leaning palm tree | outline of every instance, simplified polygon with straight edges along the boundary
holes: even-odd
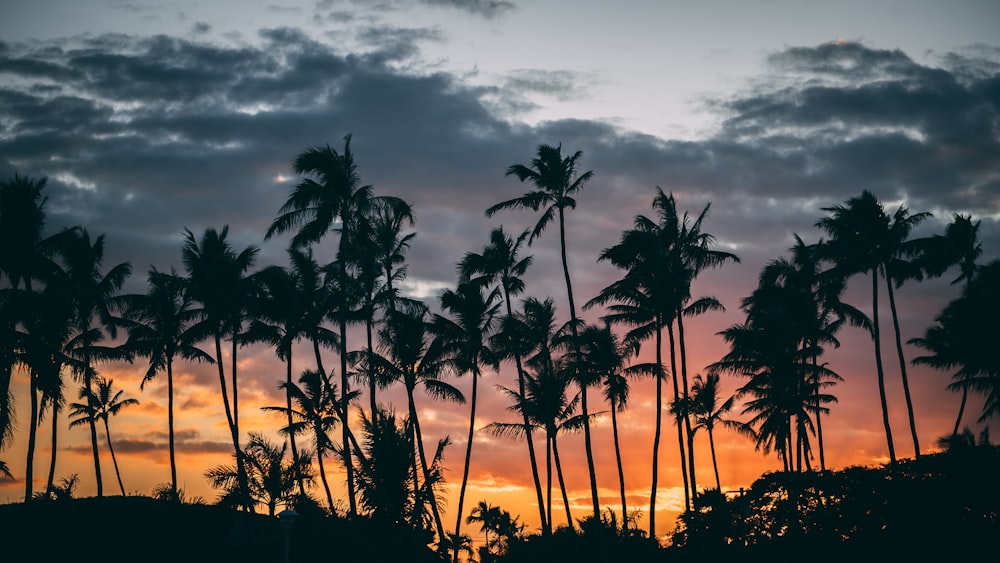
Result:
[[[878,313],[878,281],[880,276],[886,280],[902,380],[915,456],[919,458],[920,452],[901,341],[893,288],[894,283],[898,288],[906,279],[921,277],[920,268],[905,259],[920,254],[927,244],[925,239],[907,240],[912,229],[932,214],[926,213],[911,214],[903,205],[890,217],[874,194],[866,190],[859,196],[850,198],[842,205],[822,209],[831,215],[821,219],[815,224],[831,237],[823,248],[823,256],[834,263],[837,273],[845,278],[860,272],[869,272],[872,279],[872,334],[875,346],[876,362],[881,403],[890,459],[894,464],[896,459],[889,421],[882,362]]]
[[[579,357],[580,347],[577,326],[578,320],[567,259],[565,210],[576,208],[576,196],[593,176],[593,171],[587,171],[576,176],[577,165],[583,154],[581,150],[564,158],[561,152],[561,144],[555,147],[542,144],[537,149],[537,154],[529,166],[518,164],[510,165],[505,175],[514,175],[522,182],[529,180],[536,189],[518,197],[495,204],[486,210],[486,216],[491,217],[499,211],[507,209],[530,209],[535,212],[544,207],[544,211],[532,230],[528,241],[529,245],[539,236],[553,219],[558,219],[561,256],[568,300],[574,353]],[[584,418],[584,439],[588,468],[594,518],[600,518],[600,510],[588,412],[587,389],[594,381],[578,380],[581,387],[581,407]]]
[[[148,274],[148,293],[127,296],[124,323],[129,335],[124,347],[132,354],[149,358],[148,368],[139,389],[163,372],[167,375],[167,389],[168,443],[171,480],[171,492],[178,498],[174,424],[174,392],[173,361],[178,357],[191,361],[213,363],[213,358],[195,345],[203,337],[195,329],[200,312],[193,308],[193,302],[187,288],[187,281],[172,270],[168,273],[160,272],[153,267]]]
[[[122,496],[126,496],[111,438],[109,423],[109,417],[117,415],[124,407],[139,404],[139,401],[133,398],[123,398],[124,390],[113,390],[113,380],[97,376],[94,381],[96,389],[81,388],[80,398],[84,403],[70,403],[71,413],[75,418],[71,420],[70,427],[93,423],[97,420],[102,420],[105,429],[109,450],[111,454],[118,482]]]
[[[101,272],[104,253],[104,236],[100,235],[92,241],[86,229],[74,230],[74,235],[61,245],[59,250],[67,280],[67,288],[75,310],[75,329],[79,335],[88,335],[78,352],[81,363],[80,372],[84,389],[88,394],[92,388],[93,362],[113,357],[107,349],[98,349],[97,342],[103,338],[102,326],[112,338],[116,337],[118,321],[113,314],[116,307],[116,297],[125,281],[131,273],[131,265],[127,262],[116,265],[105,273]],[[90,433],[97,485],[97,497],[103,496],[103,488],[97,442],[96,420],[87,420]]]
[[[441,308],[449,317],[436,314],[432,321],[432,331],[435,335],[429,354],[433,357],[442,357],[456,374],[469,374],[471,378],[470,419],[462,481],[457,504],[457,518],[454,535],[460,537],[463,512],[464,497],[467,486],[475,427],[475,418],[478,390],[478,381],[484,366],[498,368],[496,355],[490,346],[489,339],[494,331],[499,308],[499,292],[495,290],[486,293],[479,284],[461,282],[455,290],[446,290],[440,295]],[[457,551],[452,555],[457,559]]]
[[[526,229],[515,239],[506,233],[501,226],[491,231],[489,244],[479,253],[468,252],[463,258],[459,266],[460,276],[466,280],[476,279],[485,284],[490,285],[496,284],[502,288],[507,319],[514,318],[512,297],[521,294],[526,287],[522,278],[532,263],[532,256],[520,257],[520,250],[531,233]],[[535,489],[542,532],[546,535],[552,531],[546,519],[541,485],[530,424],[526,417],[524,421],[530,466]],[[521,394],[525,394],[523,358],[524,351],[516,347],[506,347],[507,353],[503,355],[514,360],[518,376],[518,389]]]
[[[248,274],[256,259],[258,249],[252,245],[237,253],[227,239],[228,225],[220,231],[208,228],[198,240],[190,230],[185,229],[182,257],[188,276],[188,290],[192,299],[201,305],[201,319],[195,330],[207,335],[211,333],[215,346],[215,353],[224,408],[236,458],[236,466],[238,490],[246,510],[251,512],[252,508],[246,472],[243,462],[238,421],[238,393],[237,352],[244,321],[247,297],[252,287],[253,279]],[[228,396],[221,342],[228,335],[232,344],[231,355],[232,405]]]

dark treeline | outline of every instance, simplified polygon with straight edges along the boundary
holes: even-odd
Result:
[[[79,225],[49,235],[45,227],[45,179],[15,176],[0,183],[0,448],[10,446],[18,427],[28,431],[24,502],[71,496],[76,477],[54,482],[60,414],[71,397],[71,424],[88,426],[98,497],[104,496],[97,427],[103,426],[122,496],[125,490],[114,454],[109,420],[134,402],[98,370],[110,361],[146,365],[144,383],[164,375],[167,381],[170,478],[153,495],[179,502],[174,441],[174,361],[214,363],[233,450],[233,464],[208,468],[204,475],[220,491],[219,504],[250,512],[262,508],[272,515],[283,505],[302,513],[358,518],[409,528],[457,562],[461,552],[474,553],[462,524],[479,523],[487,538],[477,555],[482,560],[500,555],[525,536],[518,518],[485,502],[465,511],[480,375],[507,365],[516,370],[516,387],[501,387],[515,417],[477,430],[524,441],[543,537],[610,528],[623,538],[654,536],[663,413],[674,422],[686,513],[674,542],[683,544],[710,503],[725,502],[715,455],[715,428],[726,427],[749,437],[759,451],[778,455],[786,475],[827,471],[822,420],[836,400],[837,371],[822,358],[841,330],[852,326],[870,333],[889,459],[897,464],[886,394],[887,363],[899,367],[915,458],[922,457],[906,368],[913,361],[955,373],[948,388],[963,395],[951,439],[957,441],[969,392],[987,397],[980,423],[997,414],[1000,367],[994,319],[1000,318],[1000,261],[979,266],[978,221],[956,214],[943,234],[912,239],[912,229],[931,215],[900,207],[890,213],[870,191],[820,211],[816,226],[826,238],[809,244],[797,235],[788,255],[767,263],[750,295],[740,303],[746,320],[721,332],[730,350],[701,374],[689,370],[685,320],[724,308],[719,299],[696,292],[698,274],[739,261],[737,255],[719,250],[707,228],[709,204],[694,215],[678,209],[674,195],[655,188],[650,215],[638,215],[617,241],[595,258],[618,268],[621,276],[588,300],[575,296],[567,256],[573,208],[594,172],[578,170],[583,153],[563,154],[561,146],[541,145],[531,163],[510,165],[506,173],[531,187],[524,194],[487,208],[488,218],[513,208],[539,212],[537,223],[522,232],[495,227],[485,245],[460,259],[455,287],[440,293],[436,309],[400,293],[416,216],[409,203],[363,184],[347,136],[341,151],[327,146],[308,149],[294,159],[293,170],[302,177],[279,209],[264,239],[290,234],[287,266],[257,266],[257,247],[233,248],[226,226],[184,233],[180,269],[149,270],[145,294],[121,293],[132,266],[103,264],[105,240]],[[657,394],[647,528],[640,529],[637,507],[628,506],[618,436],[618,418],[628,407],[630,380],[653,377]],[[249,345],[270,345],[285,366],[284,404],[267,408],[281,416],[282,444],[240,426],[238,353]],[[915,343],[928,355],[905,359],[896,298],[905,283],[941,275],[957,265],[961,293]],[[442,462],[450,437],[423,435],[417,401],[450,401],[469,406],[469,425],[453,527],[444,520]],[[531,297],[523,277],[533,263],[527,250],[553,226],[558,232],[568,318],[562,323],[552,296]],[[560,456],[560,435],[582,431],[592,509],[579,520],[571,511]],[[622,506],[617,514],[600,509],[593,448],[614,448]],[[48,415],[53,445],[45,490],[34,491],[36,430]],[[871,317],[841,298],[849,281],[859,274],[871,277]],[[695,439],[701,429],[707,434],[715,479],[706,487],[696,482]],[[888,297],[896,360],[883,358],[879,298]],[[615,443],[594,445],[590,429],[605,402]],[[28,412],[14,412],[12,374],[28,374]],[[398,412],[378,401],[379,392],[401,384],[408,403]],[[343,466],[346,496],[336,495],[327,478],[326,461]],[[298,341],[311,347],[310,368],[294,372],[292,354]],[[335,260],[321,265],[313,250],[335,238]],[[735,376],[741,384],[733,396],[721,395],[720,376]],[[583,322],[578,310],[601,308],[600,325]],[[448,380],[471,377],[468,397]],[[360,343],[347,338],[349,327],[362,328]],[[324,365],[324,350],[336,353],[337,365]],[[20,473],[9,459],[0,472]]]

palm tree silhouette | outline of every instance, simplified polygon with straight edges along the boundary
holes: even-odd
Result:
[[[191,361],[213,363],[214,359],[195,344],[205,336],[195,330],[200,313],[195,309],[187,287],[187,280],[171,269],[170,273],[159,272],[154,267],[148,272],[148,293],[127,296],[124,323],[129,335],[125,347],[130,353],[149,358],[149,365],[140,387],[142,389],[160,373],[165,372],[167,377],[168,444],[173,498],[178,498],[175,444],[175,431],[173,362],[177,356]]]
[[[100,273],[104,254],[104,235],[100,235],[92,242],[86,229],[76,230],[59,248],[67,280],[67,288],[75,310],[75,329],[79,335],[87,335],[79,349],[81,364],[79,372],[88,398],[92,387],[93,361],[109,358],[108,350],[98,350],[95,346],[103,337],[102,326],[114,339],[119,322],[112,314],[117,305],[115,297],[131,272],[131,265],[124,262],[113,267],[105,274]],[[96,420],[88,420],[97,484],[97,497],[104,495],[97,441]]]
[[[487,285],[498,284],[502,289],[508,319],[513,317],[512,297],[521,294],[525,287],[522,277],[533,262],[531,256],[521,258],[518,253],[530,234],[528,230],[523,231],[515,240],[506,233],[501,226],[493,229],[490,234],[490,242],[481,253],[467,252],[459,265],[460,275],[463,280],[476,279]],[[525,415],[524,422],[532,477],[535,488],[541,526],[544,535],[551,533],[551,527],[547,521],[544,509],[544,502],[530,424]],[[513,347],[508,355],[513,358],[517,369],[519,393],[523,396],[525,392],[524,383],[524,369],[522,363],[522,350]]]
[[[507,209],[530,209],[534,212],[545,206],[528,239],[529,245],[539,236],[553,219],[558,219],[561,257],[568,298],[574,353],[579,357],[580,349],[577,325],[578,321],[567,258],[565,210],[576,208],[576,196],[593,176],[593,171],[585,171],[574,178],[578,163],[583,154],[581,150],[567,157],[562,157],[561,144],[555,147],[543,144],[537,148],[537,154],[529,166],[518,164],[511,165],[506,172],[506,176],[514,175],[522,182],[528,180],[537,188],[517,198],[504,201],[490,207],[485,211],[488,218],[499,211]],[[600,510],[588,412],[587,389],[594,381],[578,380],[581,387],[581,407],[584,418],[584,439],[586,451],[594,518],[600,518]]]
[[[426,321],[427,308],[414,306],[399,310],[389,310],[379,334],[380,352],[371,357],[371,364],[375,378],[383,387],[402,381],[407,394],[409,430],[414,434],[409,438],[416,448],[412,455],[413,472],[421,471],[425,483],[432,481],[431,468],[427,461],[414,394],[418,385],[433,397],[459,403],[465,403],[465,397],[456,388],[440,379],[444,368],[442,359],[428,354],[430,343],[429,332],[430,328]],[[430,496],[429,501],[439,539],[445,536],[436,497]],[[414,474],[413,483],[416,494],[421,487],[419,479]]]
[[[951,223],[947,225],[944,235],[934,235],[929,244],[921,265],[931,276],[941,276],[951,265],[958,265],[961,274],[950,283],[954,285],[964,280],[967,289],[979,267],[976,262],[983,252],[978,236],[980,221],[973,222],[971,216],[955,214]],[[952,436],[957,436],[960,427],[968,397],[969,386],[961,386],[962,396]],[[914,339],[909,343],[917,343],[918,339]]]
[[[286,441],[279,447],[259,433],[250,432],[246,448],[241,457],[245,462],[249,497],[253,503],[266,505],[269,516],[274,516],[278,502],[290,503],[294,499],[298,476],[303,475],[307,483],[312,483],[311,452],[301,451],[299,457],[289,460],[285,458],[289,446]],[[206,470],[205,475],[214,487],[222,489],[220,504],[231,506],[240,506],[244,504],[243,495],[241,491],[239,466],[216,465]]]
[[[112,443],[109,426],[109,417],[117,415],[124,407],[139,404],[139,401],[133,398],[123,398],[124,390],[113,390],[113,380],[98,376],[94,380],[97,389],[81,388],[80,398],[84,403],[70,403],[71,415],[77,418],[70,421],[70,427],[93,423],[98,420],[102,421],[105,429],[109,450],[111,454],[118,482],[122,496],[126,495]]]
[[[704,428],[708,435],[716,485],[716,489],[721,490],[721,486],[714,442],[714,428],[719,424],[739,430],[743,428],[741,423],[723,418],[734,406],[735,396],[730,397],[719,405],[719,383],[720,379],[718,373],[710,373],[704,378],[699,374],[695,374],[692,386],[690,400],[691,412],[695,421],[693,431]]]
[[[860,195],[849,199],[844,204],[822,209],[831,215],[817,221],[816,226],[826,231],[831,238],[823,248],[823,256],[834,263],[838,274],[845,277],[861,272],[869,272],[872,278],[872,333],[874,342],[881,403],[890,459],[894,464],[896,459],[889,421],[882,362],[878,313],[878,281],[880,274],[886,281],[910,426],[916,457],[920,456],[919,446],[903,353],[894,296],[893,285],[899,286],[908,278],[920,278],[919,268],[904,259],[919,253],[926,244],[924,240],[907,241],[911,229],[932,214],[924,212],[911,215],[904,206],[900,206],[890,219],[879,200],[867,190]]]
[[[625,364],[638,353],[638,348],[634,344],[630,345],[620,342],[607,323],[603,327],[587,326],[580,334],[583,368],[593,373],[595,378],[600,378],[604,389],[604,395],[610,406],[615,454],[618,473],[623,522],[628,523],[628,516],[626,490],[621,454],[617,413],[627,410],[629,394],[629,385],[626,376],[628,369]]]
[[[475,427],[475,418],[478,390],[478,380],[484,364],[498,370],[498,361],[489,341],[494,329],[499,308],[499,292],[495,289],[485,294],[480,284],[461,282],[455,290],[445,290],[440,297],[441,307],[451,318],[436,314],[432,320],[432,330],[435,336],[428,355],[441,358],[449,363],[457,374],[469,374],[471,378],[470,419],[462,481],[457,504],[457,519],[454,535],[460,537],[463,512],[464,497],[467,486]],[[453,555],[457,561],[458,554],[457,549]]]
[[[248,479],[240,445],[240,438],[238,422],[238,390],[237,351],[245,316],[246,302],[254,279],[247,274],[255,262],[258,250],[255,246],[249,246],[237,254],[227,239],[229,226],[224,226],[222,230],[207,229],[198,240],[190,230],[185,229],[182,257],[188,276],[188,290],[192,299],[201,304],[201,320],[196,330],[213,336],[222,397],[236,457],[237,492],[246,511],[252,511]],[[231,338],[231,346],[232,407],[229,400],[222,353],[221,340],[226,334]]]

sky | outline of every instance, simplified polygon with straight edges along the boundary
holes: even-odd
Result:
[[[476,0],[371,0],[303,2],[176,1],[4,1],[0,30],[0,179],[18,174],[48,178],[48,230],[79,224],[107,239],[106,267],[128,260],[135,272],[125,291],[143,292],[148,268],[181,270],[181,233],[228,226],[235,247],[260,246],[258,266],[286,264],[287,237],[262,238],[297,178],[289,165],[297,153],[326,143],[339,150],[347,133],[364,183],[413,203],[417,217],[405,291],[436,308],[436,293],[455,284],[455,264],[467,251],[480,251],[495,225],[516,232],[535,223],[531,212],[504,212],[487,220],[484,209],[528,190],[503,172],[513,163],[529,163],[539,144],[562,145],[565,153],[582,150],[581,169],[595,172],[568,216],[568,260],[578,301],[588,301],[620,273],[596,259],[640,213],[649,214],[655,187],[674,193],[681,209],[695,213],[712,203],[704,228],[742,262],[700,276],[693,291],[718,297],[728,310],[701,316],[688,324],[691,372],[701,371],[728,351],[718,332],[742,320],[739,301],[751,292],[762,265],[787,253],[795,234],[812,243],[822,235],[814,226],[827,208],[869,189],[891,210],[934,213],[913,235],[940,233],[956,212],[981,220],[982,263],[1000,256],[1000,44],[995,36],[1000,4],[984,1],[675,1],[587,2]],[[832,391],[840,398],[823,424],[830,467],[886,462],[870,336],[847,329],[826,360],[845,380]],[[110,426],[127,491],[144,494],[168,479],[164,380],[138,387],[146,366],[102,365],[101,370],[141,404],[125,410]],[[185,364],[177,367],[180,482],[189,496],[216,497],[201,472],[231,456],[214,367]],[[476,434],[467,506],[486,499],[537,525],[523,443]],[[630,411],[622,418],[630,509],[648,509],[653,408],[652,381],[635,380]],[[283,402],[275,382],[285,374],[272,349],[253,347],[240,352],[241,429],[272,432],[282,422],[258,408]],[[960,398],[944,389],[949,375],[924,368],[909,368],[922,450],[951,430]],[[957,292],[951,271],[942,278],[904,285],[897,293],[903,340],[919,336]],[[450,435],[446,476],[454,493],[460,480],[468,411],[419,398],[421,424],[429,441]],[[723,432],[717,438],[723,488],[748,487],[760,473],[780,468],[777,458],[756,452],[750,440]],[[526,295],[551,296],[565,319],[566,299],[555,229],[534,242]],[[683,499],[675,448],[661,447],[658,535],[668,534]],[[81,496],[96,491],[84,432],[61,430],[57,478],[79,472]],[[604,416],[593,432],[602,505],[619,509],[609,418]],[[589,494],[581,439],[567,435],[563,452],[574,517],[587,514]],[[888,398],[898,456],[912,457],[898,367],[891,355],[886,359]],[[513,419],[495,385],[513,385],[513,367],[485,375],[476,426]],[[26,437],[27,379],[19,377],[19,439],[0,456],[22,480]],[[861,275],[851,280],[845,299],[870,313],[870,281]],[[43,486],[49,452],[47,425],[39,431],[35,490]],[[698,436],[699,482],[712,480],[706,439]],[[24,481],[0,482],[0,501],[18,501]],[[403,412],[405,396],[394,388],[380,397]],[[972,400],[965,421],[975,428],[981,400]],[[316,249],[319,256],[333,257],[333,235]],[[105,492],[116,490],[105,450]],[[741,382],[727,375],[723,388],[730,394]],[[467,393],[468,378],[452,381]]]

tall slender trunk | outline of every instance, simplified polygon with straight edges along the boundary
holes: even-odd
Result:
[[[347,334],[346,310],[347,305],[346,298],[343,299],[339,315],[341,382],[342,386],[341,393],[342,442],[345,454],[344,459],[349,501],[350,517],[357,517],[357,505],[353,464],[349,439],[350,432],[349,425],[349,406],[347,398],[350,389],[349,384],[347,362]],[[341,275],[342,289],[346,284],[346,273],[341,265]]]
[[[287,420],[289,431],[289,441],[293,460],[299,460],[297,445],[294,432],[292,432],[293,423],[291,391],[293,370],[292,357],[292,343],[290,339],[285,347],[286,359],[286,408]],[[300,465],[296,462],[296,479],[298,486],[300,495],[305,499],[304,480]]]
[[[168,357],[166,362],[168,395],[168,439],[169,457],[171,480],[171,488],[174,500],[179,498],[177,487],[177,477],[175,453],[174,418],[174,395],[172,369],[172,357]]]
[[[677,313],[678,339],[683,390],[683,396],[685,407],[682,411],[683,415],[685,431],[688,438],[687,446],[690,486],[692,499],[696,496],[697,492],[695,467],[693,431],[691,425],[691,420],[688,405],[688,400],[690,392],[687,374],[686,351],[683,323],[683,310],[678,306]]]
[[[96,494],[99,499],[103,496],[103,482],[97,438],[96,422],[91,416],[88,421],[95,470],[96,488]],[[84,387],[91,412],[96,409],[91,393],[92,387],[92,378],[89,351],[84,351]]]
[[[117,481],[119,485],[122,496],[126,496],[126,494],[121,477],[119,466],[117,462],[116,455],[114,451],[110,434],[109,423],[107,417],[103,417],[109,451],[110,452],[115,470]]]
[[[823,438],[821,418],[822,418],[822,407],[820,401],[820,377],[818,365],[818,356],[815,352],[812,356],[812,360],[814,371],[814,388],[816,416],[817,441],[819,453],[821,471],[826,472],[824,441]],[[815,341],[812,346],[816,346]]]
[[[688,467],[686,457],[683,426],[681,414],[675,414],[675,422],[677,429],[677,436],[679,451],[680,472],[682,476],[685,496],[685,510],[691,510],[693,506],[693,492],[690,488],[689,481]],[[670,349],[672,384],[675,404],[680,398],[678,381],[676,376],[677,372],[677,368],[675,340],[672,323],[667,326]]]
[[[321,481],[323,485],[330,513],[334,517],[336,514],[334,504],[330,487],[326,475],[324,463],[324,455],[325,445],[319,445],[324,443],[322,438],[319,434],[320,431],[317,427],[317,457]]]
[[[958,414],[953,431],[953,436],[957,436],[959,431],[960,424],[963,417],[964,411],[966,405],[968,394],[968,387],[964,386],[962,390],[962,397]]]
[[[891,463],[896,464],[896,459],[888,412],[887,400],[885,390],[884,373],[881,350],[879,324],[878,293],[878,278],[879,274],[877,266],[871,269],[872,283],[873,321],[873,334],[877,373],[878,382],[883,421],[888,445],[888,451]]]
[[[920,449],[917,431],[916,429],[914,411],[909,387],[904,354],[901,341],[901,336],[894,296],[894,292],[891,280],[887,274],[886,279],[890,308],[892,316],[896,348],[906,403],[910,429],[914,446],[915,458],[920,459]]]
[[[574,526],[566,487],[559,457],[557,443],[557,436],[554,432],[552,436],[552,447],[555,463],[557,475],[561,491],[568,527],[573,530]]]
[[[54,400],[52,408],[51,435],[51,444],[50,463],[45,492],[49,495],[54,489],[54,476],[56,465],[58,448],[57,447],[58,423],[58,417],[59,411]]]
[[[241,504],[247,512],[253,512],[253,508],[248,491],[248,481],[244,463],[243,454],[239,444],[238,432],[234,423],[233,414],[228,397],[227,384],[224,373],[224,364],[222,360],[221,336],[217,331],[214,338],[220,382],[220,388],[226,416],[229,427],[235,453],[237,473],[237,482],[240,492]]]
[[[522,409],[522,417],[528,450],[530,465],[539,511],[540,522],[543,536],[551,535],[551,522],[546,518],[545,509],[536,456],[533,443],[532,428],[527,413]],[[522,360],[520,353],[515,351],[514,358],[518,376],[518,386],[519,396],[523,398],[525,394],[525,378]],[[505,285],[504,287],[505,301],[508,317],[513,317],[513,313],[510,296]]]
[[[714,444],[714,440],[712,426],[706,427],[710,444],[710,448],[716,485],[716,489],[721,492],[721,483],[717,463],[716,452]]]
[[[408,407],[416,444],[419,455],[424,480],[425,484],[430,482],[430,472],[424,447],[423,440],[413,394],[415,384],[407,382],[406,387],[407,391]],[[438,535],[439,541],[445,538],[442,519],[437,504],[437,500],[431,487],[427,485],[430,493],[428,497],[431,507]]]
[[[587,399],[587,385],[580,381],[578,370],[576,380],[580,383],[581,391],[581,412],[584,418],[584,437],[593,509],[593,515],[596,519],[600,519],[600,510],[595,465],[592,448],[592,442]],[[577,322],[577,317],[570,274],[568,268],[566,245],[565,226],[563,209],[559,207],[558,212],[562,263],[566,286],[571,319],[571,329],[574,351],[576,358],[581,358],[581,353]]]
[[[34,454],[36,442],[39,411],[38,398],[37,373],[32,369],[29,379],[30,410],[29,429],[29,435],[27,447],[25,477],[25,497],[24,502],[28,503],[32,501],[33,469]]]
[[[551,527],[552,519],[552,464],[551,441],[550,437],[546,436],[546,481],[547,493],[546,491],[547,505],[546,511],[547,515],[547,521]]]
[[[618,428],[616,411],[617,407],[614,397],[610,400],[611,406],[611,417],[617,469],[618,473],[622,512],[622,521],[623,527],[628,527],[628,516],[626,496],[626,491],[621,454]]]
[[[457,518],[454,535],[456,539],[460,537],[460,532],[463,512],[464,496],[466,491],[471,459],[472,448],[475,425],[475,414],[477,402],[478,378],[478,370],[474,370],[471,374],[472,380],[470,419],[465,460],[464,465],[462,481],[459,494],[457,510]],[[458,551],[456,548],[453,561],[457,563],[458,559]]]
[[[662,421],[662,384],[663,380],[662,345],[662,329],[660,319],[656,319],[657,324],[656,331],[656,363],[654,376],[655,380],[655,427],[652,451],[652,466],[649,520],[649,537],[656,539],[656,506],[658,483],[658,464],[659,458],[658,453],[661,435]]]

